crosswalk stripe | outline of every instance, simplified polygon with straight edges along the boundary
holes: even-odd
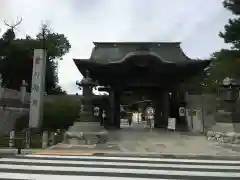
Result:
[[[240,161],[236,160],[207,160],[189,159],[178,159],[160,158],[154,158],[136,157],[124,157],[100,156],[82,156],[81,158],[82,160],[86,159],[109,160],[117,160],[115,161],[122,160],[138,161],[143,161],[162,162],[178,162],[181,160],[182,163],[204,163],[209,164],[207,163],[214,164],[212,163],[221,164],[239,164],[240,166]],[[50,158],[53,156],[49,155],[25,155],[28,157],[32,157],[39,158],[37,157],[46,158]],[[75,159],[80,157],[78,156],[66,156],[56,155],[55,158],[60,158],[58,159],[64,158]]]
[[[14,174],[10,173],[0,173],[0,177],[4,179],[21,179],[26,180],[26,174],[16,173]],[[70,177],[67,175],[51,175],[51,179],[65,180],[68,179],[75,180],[86,179],[86,176],[70,176]],[[27,178],[31,179],[40,180],[46,180],[48,177],[50,180],[49,175],[39,174],[29,174],[28,176],[27,174]],[[97,177],[97,178],[93,176],[87,176],[87,179],[90,180],[92,179],[97,180],[107,180],[105,179],[114,180],[123,180],[123,178],[121,177]],[[133,178],[131,178],[125,177],[124,180],[133,180]],[[153,180],[150,178],[144,178],[144,180]],[[160,179],[157,180],[167,180],[166,179]],[[177,180],[175,179],[170,179],[173,180]]]
[[[205,180],[240,179],[240,161],[228,160],[218,160],[196,159],[161,158],[151,157],[129,157],[123,156],[119,157],[109,156],[91,156],[45,155],[25,155],[23,156],[17,156],[0,159],[0,179],[4,178],[9,179],[50,179],[57,178],[60,180],[64,178],[73,179],[81,178],[91,180],[98,180],[109,179],[113,180],[142,178],[146,180],[155,179],[187,179],[191,178],[195,180],[203,179]]]
[[[11,162],[16,164],[17,163],[29,163],[34,164],[32,163],[47,164],[66,165],[89,165],[116,166],[116,167],[120,166],[124,166],[128,167],[129,166],[144,167],[148,168],[151,167],[160,168],[164,167],[171,168],[180,168],[199,169],[207,169],[230,170],[240,170],[240,166],[230,166],[210,165],[195,165],[175,164],[156,164],[144,163],[120,162],[104,162],[84,161],[70,161],[72,160],[66,161],[53,160],[41,159],[21,159],[7,158],[9,159],[4,158],[2,159],[0,159],[0,163],[3,162]]]
[[[48,171],[65,171],[84,172],[92,172],[96,173],[100,172],[109,173],[125,173],[144,174],[167,175],[176,175],[195,176],[200,176],[217,177],[239,177],[240,179],[240,172],[238,173],[224,172],[208,172],[190,171],[170,170],[161,170],[141,169],[135,169],[119,168],[115,169],[111,168],[98,168],[78,167],[66,167],[46,166],[39,166],[19,165],[14,165],[2,164],[4,165],[0,165],[0,169],[8,169],[17,170],[15,169],[22,170],[30,170],[35,171],[33,170]]]

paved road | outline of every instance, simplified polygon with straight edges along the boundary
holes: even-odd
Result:
[[[154,179],[192,179],[196,180],[200,179],[207,180],[225,180],[240,179],[240,161],[234,160],[227,160],[187,159],[147,157],[125,156],[113,156],[108,155],[96,156],[83,156],[51,155],[32,155],[16,156],[1,158],[0,161],[0,179],[45,179],[43,180],[52,179],[67,179],[72,180],[76,179],[101,180],[115,180],[143,178],[147,180]]]

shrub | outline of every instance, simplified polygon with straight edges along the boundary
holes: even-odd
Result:
[[[80,103],[82,102],[76,98],[68,98],[68,96],[54,96],[56,97],[52,98],[51,97],[52,101],[46,102],[44,103],[43,114],[43,119],[42,124],[41,131],[47,130],[66,129],[71,125],[73,124],[77,117],[79,112]],[[29,118],[29,114],[28,114],[16,120],[15,126],[15,130],[17,131],[21,131],[26,128],[28,127]]]

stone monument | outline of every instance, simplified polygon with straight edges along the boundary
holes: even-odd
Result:
[[[86,70],[85,76],[80,83],[76,83],[77,85],[82,87],[83,93],[83,98],[81,98],[81,107],[80,109],[79,116],[75,122],[74,122],[73,126],[69,127],[68,131],[65,133],[64,142],[70,144],[83,145],[90,145],[107,142],[106,141],[107,135],[108,133],[104,127],[100,125],[99,118],[95,116],[94,117],[93,108],[93,104],[92,102],[94,98],[94,96],[92,92],[92,88],[98,85],[97,84],[97,83],[92,80],[90,76],[90,71]]]

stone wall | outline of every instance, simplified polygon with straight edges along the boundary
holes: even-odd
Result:
[[[186,117],[188,122],[189,130],[195,132],[200,132],[200,133],[208,131],[209,128],[210,130],[212,126],[216,124],[215,118],[217,103],[217,96],[214,94],[199,94],[201,95],[196,94],[192,95],[188,94],[186,94],[185,99],[187,103],[186,108],[186,113],[187,111]]]
[[[206,134],[208,140],[217,141],[221,143],[227,143],[236,144],[240,144],[240,133],[230,132],[218,132],[208,131]]]
[[[30,93],[26,93],[26,84],[24,80],[22,85],[19,89],[19,91],[17,90],[9,89],[2,86],[2,83],[0,83],[0,135],[7,135],[14,127],[14,125],[17,119],[26,114],[29,112]]]
[[[28,113],[30,111],[26,108],[10,108],[8,107],[3,110],[3,108],[0,108],[0,135],[8,135],[13,129],[15,123],[17,119],[24,115]]]
[[[199,127],[191,127],[191,122],[188,122],[189,126],[189,128],[192,132],[196,132],[196,130],[201,131],[199,132],[204,132],[208,140],[223,143],[240,144],[240,134],[236,129],[240,129],[240,123],[235,122],[227,123],[223,122],[225,121],[220,120],[219,111],[221,111],[221,106],[219,106],[219,103],[218,96],[214,94],[206,94],[202,95],[186,95],[186,100],[187,104],[186,109],[187,112],[191,112],[191,110],[196,111],[195,116],[191,117],[191,116],[192,115],[187,113],[187,117],[188,121],[194,120],[193,124]],[[240,104],[236,103],[237,106],[236,109],[240,109]],[[217,120],[218,124],[215,124]],[[235,131],[232,130],[234,129]]]

